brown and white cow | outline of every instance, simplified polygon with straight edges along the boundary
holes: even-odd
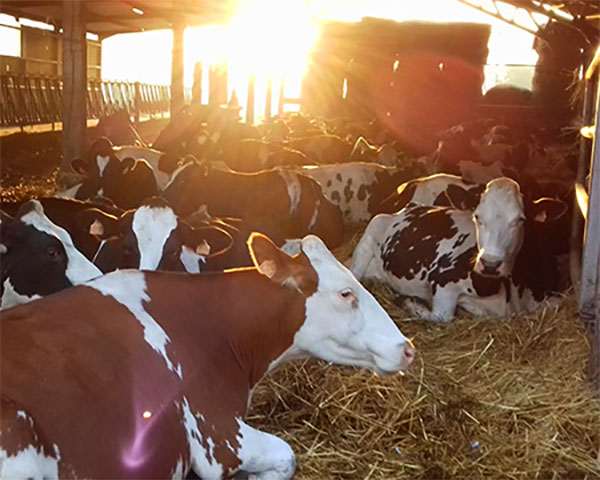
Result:
[[[430,307],[410,299],[404,304],[412,314],[423,319],[447,322],[451,320],[458,305],[474,315],[500,317],[530,311],[557,301],[553,295],[559,287],[559,279],[555,257],[563,246],[561,241],[555,242],[552,229],[557,219],[565,216],[566,204],[549,198],[527,203],[521,197],[518,184],[507,177],[489,181],[475,211],[438,207],[410,205],[395,214],[380,214],[371,221],[353,253],[351,270],[360,279],[370,278],[385,282],[402,295],[419,298],[429,303]]]
[[[366,224],[374,215],[387,211],[381,209],[382,201],[394,191],[399,184],[423,175],[425,171],[424,165],[417,161],[400,167],[386,167],[371,163],[355,162],[336,165],[310,166],[305,167],[299,171],[318,181],[328,199],[339,208],[346,222],[352,225]]]
[[[2,321],[1,356],[0,477],[5,478],[183,478],[191,469],[203,479],[217,479],[242,471],[252,478],[289,479],[295,472],[295,455],[288,444],[274,435],[257,430],[244,421],[253,388],[265,374],[285,361],[312,356],[339,364],[360,366],[387,376],[407,369],[415,355],[411,344],[371,294],[333,256],[319,239],[311,235],[303,239],[301,253],[291,258],[258,233],[248,241],[256,267],[215,274],[186,275],[159,272],[119,271],[50,297],[5,312]]]
[[[180,216],[185,218],[193,214],[203,205],[207,206],[212,215],[219,217],[232,217],[258,221],[274,222],[286,238],[298,238],[310,233],[317,235],[332,249],[342,244],[344,232],[343,219],[338,209],[326,198],[318,182],[309,177],[287,169],[263,171],[251,174],[234,172],[213,167],[206,163],[190,162],[177,169],[162,195]]]

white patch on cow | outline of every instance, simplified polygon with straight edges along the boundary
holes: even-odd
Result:
[[[96,158],[97,165],[99,170],[99,175],[102,176],[104,171],[110,160],[110,156],[104,156],[98,155]]]
[[[206,134],[203,134],[199,136],[198,135],[197,142],[199,145],[203,145],[207,142],[208,138]]]
[[[214,442],[209,438],[205,439],[209,447],[207,450],[203,445],[204,437],[198,426],[197,420],[191,409],[187,398],[183,397],[181,407],[183,414],[183,423],[186,430],[187,437],[190,448],[190,456],[192,464],[192,468],[197,475],[203,478],[222,478],[224,472],[222,465],[218,463],[214,457]]]
[[[204,256],[197,254],[194,250],[189,247],[184,245],[181,250],[180,259],[185,269],[189,273],[201,273],[199,261],[205,264],[206,260]]]
[[[174,480],[183,479],[185,474],[184,467],[184,462],[182,458],[179,458],[173,471],[170,476],[170,478]]]
[[[42,205],[38,201],[34,201],[34,208],[20,218],[21,222],[56,238],[63,244],[68,260],[65,274],[69,281],[74,285],[84,282],[102,275],[101,271],[80,252],[76,249],[68,232],[50,221],[44,213]]]
[[[18,410],[17,413],[17,417],[20,418],[27,419],[27,415],[24,411],[20,410]]]
[[[289,214],[294,215],[297,209],[300,202],[301,196],[302,191],[300,182],[297,173],[288,170],[282,169],[278,171],[281,176],[286,184],[289,199],[290,203],[290,210]]]
[[[26,303],[41,298],[41,296],[36,294],[30,296],[18,293],[14,288],[10,281],[10,277],[4,280],[3,288],[3,292],[1,300],[1,308],[2,310],[18,305]]]
[[[306,254],[318,276],[318,290],[306,300],[306,320],[295,335],[293,346],[288,352],[288,356],[292,358],[307,352],[319,358],[340,364],[361,366],[383,374],[395,373],[408,367],[405,353],[410,344],[375,298],[361,285],[351,272],[336,259],[318,237],[310,235],[302,239],[302,251]]]
[[[5,254],[8,252],[8,249],[6,245],[0,243],[0,255]]]
[[[60,198],[69,198],[73,199],[75,198],[77,193],[81,187],[83,183],[79,183],[66,190],[59,192],[55,194],[55,197]]]
[[[289,479],[293,477],[296,465],[294,452],[285,441],[271,434],[254,429],[236,417],[239,429],[236,437],[240,446],[236,454],[241,462],[239,470],[249,474],[249,478],[272,479]]]
[[[0,478],[13,479],[58,479],[58,464],[60,460],[60,456],[56,445],[54,446],[56,457],[47,456],[42,451],[37,449],[32,444],[14,454],[9,456],[6,451],[0,448]]]
[[[318,219],[319,213],[319,208],[321,203],[320,199],[317,199],[315,204],[313,208],[314,208],[314,210],[308,225],[308,231],[311,231],[312,229],[315,225]]]
[[[97,290],[105,296],[111,296],[129,310],[140,323],[143,329],[145,342],[161,356],[169,368],[182,378],[181,365],[174,366],[166,351],[166,347],[170,340],[165,331],[144,308],[143,302],[149,302],[150,298],[147,293],[144,272],[132,270],[123,270],[109,274],[87,283],[88,286]]]
[[[133,217],[132,228],[137,240],[140,257],[139,270],[157,270],[163,255],[163,249],[172,231],[177,227],[178,221],[177,217],[171,208],[165,207],[156,207],[142,206],[136,210]]]

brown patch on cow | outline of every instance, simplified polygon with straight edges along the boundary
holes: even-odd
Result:
[[[337,191],[335,191],[331,193],[331,197],[332,201],[336,203],[340,203],[341,201],[341,196],[339,192]]]
[[[357,195],[358,200],[362,201],[366,199],[367,197],[367,193],[370,191],[369,186],[362,184],[359,188]]]
[[[346,203],[349,203],[353,197],[354,193],[354,192],[352,188],[352,179],[350,178],[347,183],[343,190]]]

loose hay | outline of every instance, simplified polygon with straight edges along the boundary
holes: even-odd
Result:
[[[570,295],[558,310],[548,310],[508,320],[478,320],[464,316],[445,326],[410,319],[396,304],[393,292],[379,285],[370,285],[371,290],[407,336],[413,338],[418,351],[416,361],[407,376],[382,379],[362,370],[311,361],[283,366],[264,381],[256,391],[248,420],[251,425],[279,435],[290,443],[297,455],[298,464],[297,479],[345,478],[443,479],[447,478],[574,479],[599,477],[600,405],[588,383],[585,370],[590,347],[577,319],[575,303]],[[360,235],[356,234],[336,254],[345,261]]]

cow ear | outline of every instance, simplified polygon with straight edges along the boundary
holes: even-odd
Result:
[[[95,208],[90,208],[80,212],[77,216],[77,223],[82,229],[98,239],[103,240],[118,235],[119,231],[119,219],[100,210]]]
[[[253,231],[247,242],[252,260],[259,272],[266,276],[273,282],[296,290],[306,296],[309,296],[316,291],[318,283],[318,277],[308,258],[303,251],[293,257],[279,249],[267,236]]]
[[[231,235],[224,229],[211,225],[191,228],[191,230],[194,240],[190,245],[194,245],[194,249],[197,254],[210,258],[223,254],[231,249],[234,241]]]
[[[351,152],[350,158],[361,157],[364,153],[372,148],[371,146],[364,137],[360,136],[356,141]]]
[[[287,278],[288,270],[289,255],[283,252],[266,236],[257,232],[253,232],[250,236],[247,241],[250,254],[254,264],[260,273],[275,281],[279,280],[281,284],[283,279]]]
[[[76,158],[71,161],[71,166],[73,170],[77,173],[81,175],[88,175],[89,173],[89,164],[82,159],[80,158]]]
[[[551,222],[560,218],[566,214],[568,208],[566,203],[560,200],[544,197],[533,202],[531,215],[535,222],[542,223]]]

